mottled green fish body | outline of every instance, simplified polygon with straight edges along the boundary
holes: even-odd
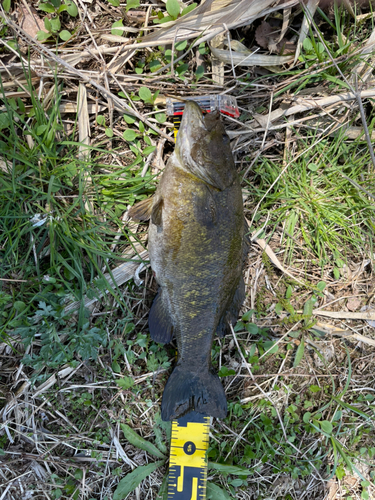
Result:
[[[241,190],[228,139],[218,113],[212,113],[204,117],[198,105],[190,100],[186,105],[174,152],[168,162],[150,206],[149,251],[152,270],[160,287],[151,309],[149,317],[150,336],[157,342],[167,343],[176,337],[178,349],[178,361],[165,387],[162,402],[162,420],[171,420],[182,416],[192,410],[210,416],[224,418],[227,411],[226,397],[220,380],[211,365],[211,348],[215,333],[223,333],[229,321],[235,321],[244,296],[242,273],[245,228]]]

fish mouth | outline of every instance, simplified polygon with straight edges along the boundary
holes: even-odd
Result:
[[[179,136],[190,137],[195,130],[200,128],[206,130],[205,122],[202,111],[198,104],[193,101],[188,101],[185,106],[182,119],[179,130],[179,133],[177,137]]]
[[[194,130],[198,129],[200,134],[205,134],[215,128],[217,124],[220,119],[220,113],[216,111],[203,115],[202,109],[200,107],[195,101],[187,101],[184,110],[182,119],[179,130],[182,132],[180,136],[190,137],[191,139],[195,139],[197,135]]]
[[[202,144],[205,140],[214,130],[220,123],[220,113],[216,111],[204,115],[199,105],[193,101],[187,101],[185,107],[181,122],[177,136],[175,151],[177,156],[187,168],[188,165],[191,151],[195,145]]]

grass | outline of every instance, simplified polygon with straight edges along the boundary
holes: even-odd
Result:
[[[167,157],[172,150],[149,126],[128,113],[121,115],[89,91],[88,102],[99,107],[85,119],[77,110],[78,93],[73,79],[47,69],[44,84],[37,89],[35,75],[26,64],[17,74],[14,89],[6,75],[2,80],[2,106],[0,121],[0,351],[2,356],[0,367],[0,494],[23,499],[25,490],[52,499],[166,498],[170,424],[160,421],[160,399],[175,356],[175,345],[159,346],[148,336],[147,317],[157,286],[148,268],[142,271],[143,285],[130,278],[117,287],[113,278],[122,263],[141,260],[135,255],[145,248],[147,226],[130,223],[125,216],[129,205],[154,193],[160,171],[153,159]],[[211,359],[225,386],[229,410],[226,419],[212,421],[209,454],[207,499],[322,499],[328,492],[332,498],[365,499],[374,496],[374,354],[370,343],[374,333],[365,320],[321,320],[315,310],[371,310],[373,293],[374,171],[362,129],[355,139],[347,139],[347,127],[363,127],[356,102],[330,109],[325,118],[303,114],[296,117],[291,125],[282,120],[261,131],[249,133],[242,121],[250,120],[253,110],[267,118],[269,101],[276,110],[291,96],[306,99],[347,90],[340,71],[348,78],[365,56],[359,54],[360,44],[372,31],[372,20],[357,17],[354,23],[343,8],[334,7],[332,12],[321,11],[303,44],[299,65],[287,72],[257,76],[236,67],[239,105],[246,110],[238,123],[226,121],[228,128],[245,132],[236,144],[247,218],[283,263],[291,273],[282,273],[271,256],[253,244],[245,271],[247,298],[234,333],[214,343]],[[188,44],[182,41],[166,54],[160,49],[139,51],[130,59],[136,78],[119,87],[111,81],[110,90],[168,133],[162,93],[206,91],[211,84],[209,48],[201,44],[199,70],[188,52],[172,73],[163,67],[182,55]],[[60,10],[57,0],[43,9],[59,22],[49,23],[48,39],[75,45],[75,6]],[[120,12],[111,0],[114,18],[106,21],[114,36],[121,36]],[[373,133],[374,114],[371,100],[364,103],[368,132]],[[82,125],[91,129],[90,147],[79,142]],[[172,2],[159,15],[179,16]],[[237,32],[249,44],[255,30]],[[100,73],[95,59],[84,69]],[[251,90],[255,81],[265,86],[259,92]],[[2,39],[11,42],[5,26]],[[363,334],[361,343],[350,333]],[[127,10],[141,6],[128,2]],[[66,306],[78,302],[75,312]],[[230,89],[231,69],[225,85]],[[332,124],[341,124],[332,134]]]
[[[328,137],[317,140],[316,134],[308,131],[301,138],[299,131],[294,131],[296,150],[296,158],[288,158],[288,167],[282,175],[283,160],[272,155],[264,155],[256,165],[253,178],[247,182],[251,203],[262,200],[262,207],[254,218],[255,222],[271,211],[271,216],[266,227],[271,228],[270,234],[282,224],[284,231],[282,242],[286,250],[286,260],[290,264],[293,258],[293,253],[296,241],[303,241],[303,246],[317,258],[322,267],[328,262],[341,262],[347,258],[347,251],[361,253],[364,246],[371,246],[374,227],[374,204],[368,193],[373,192],[371,186],[375,183],[373,170],[365,168],[371,161],[363,136],[352,142],[344,142],[344,132],[339,132],[335,138]],[[257,187],[254,193],[253,184]]]

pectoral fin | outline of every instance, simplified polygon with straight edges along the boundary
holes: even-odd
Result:
[[[151,222],[157,226],[161,226],[162,224],[162,218],[163,200],[161,197],[158,201],[153,204],[151,215]]]
[[[133,219],[133,220],[137,222],[144,221],[148,221],[151,217],[154,201],[154,196],[148,198],[137,203],[129,209],[129,217]]]

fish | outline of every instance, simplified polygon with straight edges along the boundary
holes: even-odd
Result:
[[[177,342],[178,356],[177,362],[165,386],[162,398],[161,413],[162,420],[167,421],[179,418],[192,411],[208,416],[223,418],[227,415],[227,402],[223,386],[211,363],[211,351],[215,334],[222,336],[229,331],[229,322],[234,324],[246,293],[242,270],[248,247],[245,236],[247,227],[244,216],[242,195],[239,177],[236,170],[229,139],[218,110],[205,115],[195,101],[187,101],[176,140],[175,149],[168,161],[153,197],[135,204],[128,213],[136,221],[150,220],[148,232],[148,248],[152,271],[159,288],[150,310],[148,322],[151,338],[158,343],[167,344],[175,338]]]

